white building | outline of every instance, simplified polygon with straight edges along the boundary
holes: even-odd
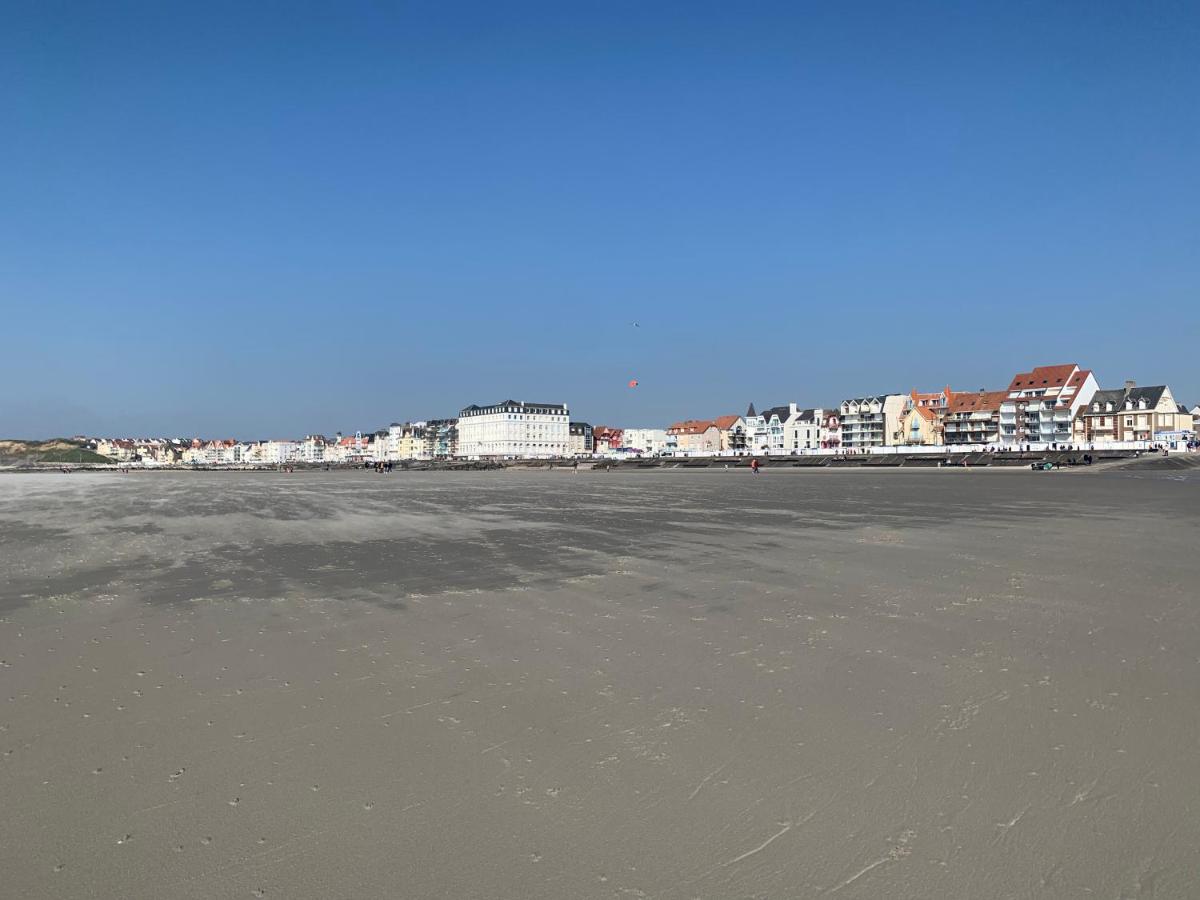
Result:
[[[566,404],[540,403],[506,400],[493,406],[481,407],[474,404],[463,409],[458,420],[458,455],[469,458],[492,457],[548,458],[568,455],[570,446],[569,427],[569,411]]]
[[[661,454],[667,449],[668,437],[666,429],[638,428],[624,428],[622,446],[632,448],[647,456]]]
[[[258,455],[259,461],[268,464],[277,465],[294,461],[299,453],[299,443],[291,440],[268,440],[260,443]]]
[[[889,445],[899,429],[900,417],[906,412],[909,397],[902,394],[891,394],[850,399],[841,402],[839,418],[841,446],[845,449],[856,450]]]
[[[323,435],[308,435],[300,444],[297,461],[308,463],[320,463],[325,461],[325,455],[328,441]]]
[[[790,453],[826,447],[830,445],[829,430],[829,420],[832,416],[836,423],[836,413],[822,408],[799,409],[795,404],[791,404],[789,415],[784,424],[784,452]]]
[[[1000,441],[1002,445],[1016,446],[1029,443],[1064,443],[1072,440],[1073,423],[1079,410],[1089,402],[1098,389],[1098,383],[1090,370],[1082,370],[1075,364],[1037,367],[1029,372],[1017,374],[1010,384],[1007,397],[1000,405]]]

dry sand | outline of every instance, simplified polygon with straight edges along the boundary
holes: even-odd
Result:
[[[6,897],[859,898],[1196,897],[1200,892],[1200,755],[1199,482],[1171,474],[930,471],[571,473],[567,472],[70,475],[0,477],[0,894]]]

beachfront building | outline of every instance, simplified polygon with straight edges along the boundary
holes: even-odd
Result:
[[[1192,430],[1200,435],[1200,403],[1191,408],[1190,413],[1192,420]]]
[[[795,404],[791,404],[788,418],[784,424],[784,452],[796,453],[803,450],[820,449],[828,446],[828,420],[830,411],[820,408],[799,409]],[[833,414],[834,429],[836,430],[837,417]]]
[[[380,459],[384,461],[401,461],[400,448],[402,439],[406,428],[412,429],[410,424],[393,422],[388,427],[385,432],[377,433],[380,446],[377,452],[380,454]]]
[[[597,454],[609,453],[618,449],[622,446],[624,437],[624,429],[610,426],[599,425],[593,428],[593,452]]]
[[[820,447],[827,449],[838,449],[841,445],[840,415],[838,410],[834,409],[821,408],[822,417],[821,422],[821,428],[819,433]]]
[[[546,458],[564,456],[569,453],[569,411],[566,404],[506,400],[484,408],[473,404],[463,409],[457,421],[456,435],[458,455],[470,458],[497,457]]]
[[[746,450],[747,442],[746,424],[743,417],[736,415],[717,416],[713,421],[718,430],[720,439],[720,452],[739,454]]]
[[[295,461],[299,454],[300,445],[297,441],[282,439],[273,439],[260,442],[258,454],[259,461],[268,464],[278,465]]]
[[[690,455],[718,454],[721,445],[720,432],[712,420],[685,420],[673,424],[666,430],[668,443],[667,449]]]
[[[908,398],[902,394],[887,394],[849,399],[841,402],[839,414],[841,448],[849,450],[861,450],[893,444],[899,431],[899,420],[907,408]]]
[[[663,429],[641,428],[630,428],[624,430],[623,439],[623,446],[647,456],[660,454],[666,450],[667,444],[667,432]]]
[[[942,418],[931,407],[910,405],[899,419],[898,431],[894,443],[898,445],[917,446],[930,446],[942,444]]]
[[[745,424],[745,447],[748,452],[755,453],[761,453],[767,451],[768,443],[767,421],[764,416],[756,412],[754,404],[751,403],[742,419]]]
[[[1071,364],[1044,366],[1014,376],[1000,410],[1000,443],[1007,446],[1018,446],[1031,443],[1065,443],[1073,440],[1073,423],[1080,409],[1090,401],[1099,387],[1092,372]]]
[[[459,431],[457,419],[438,419],[425,422],[422,432],[423,444],[420,452],[422,459],[450,459],[459,455]]]
[[[1074,421],[1073,439],[1080,442],[1095,443],[1115,441],[1152,441],[1162,439],[1163,434],[1177,436],[1181,433],[1192,430],[1192,417],[1186,412],[1182,413],[1168,386],[1164,385],[1137,387],[1134,381],[1127,381],[1122,389],[1097,390],[1080,410]]]
[[[339,431],[335,436],[333,441],[326,446],[324,456],[324,461],[330,463],[360,463],[364,461],[366,454],[366,440],[360,432],[352,436],[343,436]]]
[[[568,431],[569,437],[569,453],[573,456],[590,456],[594,451],[593,430],[591,424],[584,422],[570,422]]]
[[[943,421],[950,403],[956,395],[948,385],[942,389],[929,392],[919,392],[914,389],[910,392],[907,409],[894,443],[912,445],[943,445]]]
[[[764,435],[763,452],[770,454],[779,454],[788,452],[785,448],[785,423],[796,410],[796,404],[792,403],[786,406],[778,406],[764,410],[761,416]]]
[[[130,439],[109,439],[101,438],[96,441],[96,453],[118,462],[131,461],[136,453],[136,442]]]
[[[397,461],[410,461],[424,458],[425,448],[425,422],[406,422],[398,425],[390,426],[388,440],[395,448],[389,447],[387,452],[395,455],[387,457]]]
[[[329,441],[324,435],[308,435],[301,441],[298,456],[298,461],[306,463],[324,463],[325,455]]]
[[[1007,391],[980,391],[975,393],[957,392],[951,400],[943,418],[943,442],[947,445],[976,444],[996,444],[999,439],[1000,406],[1008,395]]]

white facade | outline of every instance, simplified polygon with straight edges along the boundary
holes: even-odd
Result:
[[[888,445],[898,430],[900,418],[906,410],[909,398],[901,394],[891,394],[851,399],[842,402],[840,406],[840,436],[841,446],[846,449],[862,449]]]
[[[831,411],[820,408],[798,409],[795,404],[790,404],[790,413],[784,424],[784,451],[789,453],[803,450],[820,449],[828,443],[828,433],[827,420]]]
[[[489,457],[551,458],[568,455],[570,446],[569,427],[569,411],[566,404],[552,404],[507,400],[492,406],[484,407],[472,405],[462,410],[458,422],[458,455],[470,458]]]
[[[327,442],[323,436],[317,435],[309,435],[301,442],[298,457],[298,461],[309,463],[317,463],[324,462]]]
[[[291,440],[268,440],[261,443],[259,454],[261,461],[268,464],[281,464],[294,461],[299,454],[299,443]]]
[[[636,449],[641,451],[643,455],[655,455],[663,452],[667,449],[668,437],[665,429],[637,428],[624,429],[622,446]]]
[[[1038,367],[1029,372],[1018,374],[1010,384],[1007,398],[1000,404],[1000,443],[1009,446],[1030,443],[1058,443],[1072,441],[1073,424],[1079,410],[1091,401],[1099,386],[1091,370],[1081,370],[1075,363],[1058,366]]]

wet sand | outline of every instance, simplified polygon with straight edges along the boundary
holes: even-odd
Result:
[[[1200,482],[1172,474],[933,471],[748,472],[568,472],[71,475],[0,477],[0,894],[15,897],[861,898],[1194,897],[1200,890]]]

